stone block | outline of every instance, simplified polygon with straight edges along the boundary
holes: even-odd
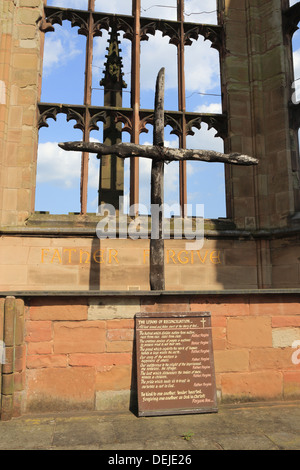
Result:
[[[27,344],[27,352],[28,356],[32,355],[36,355],[51,354],[53,346],[52,347],[52,342],[44,341],[46,342],[31,342]]]
[[[36,31],[36,27],[32,25],[25,25],[21,24],[19,25],[18,26],[18,36],[20,40],[30,40],[35,39],[37,30]],[[36,48],[37,47],[37,43],[35,43]]]
[[[101,298],[103,299],[94,298],[90,299],[89,303],[88,312],[88,320],[98,320],[102,319],[106,320],[117,319],[127,319],[133,319],[136,313],[140,312],[140,298],[129,298],[125,297],[121,298],[113,297],[111,298]]]
[[[226,350],[218,351],[214,351],[214,355],[215,369],[216,373],[227,372],[243,372],[249,369],[249,350]]]
[[[4,188],[3,193],[3,206],[7,211],[16,210],[17,208],[17,193],[18,193],[17,189],[12,189]]]
[[[24,371],[16,372],[15,371],[13,375],[14,383],[14,395],[15,393],[15,392],[19,392],[25,389],[26,377],[25,369]]]
[[[29,7],[34,8],[41,7],[41,0],[20,0],[19,2],[19,6],[22,7]]]
[[[19,22],[24,24],[31,25],[35,25],[40,16],[40,11],[36,9],[32,8],[20,8],[18,12],[18,18]],[[31,5],[27,5],[31,7],[33,6]]]
[[[299,327],[300,329],[300,315],[296,316],[287,316],[283,315],[285,316],[280,316],[272,317],[272,326],[273,328],[290,327]]]
[[[48,321],[27,321],[26,324],[26,334],[25,341],[28,342],[40,342],[51,341],[52,339],[52,322]]]
[[[6,347],[14,347],[15,325],[16,315],[15,302],[15,298],[11,296],[7,297],[6,296],[4,307],[4,324],[3,337]]]
[[[282,295],[278,294],[273,296],[251,296],[249,305],[250,315],[269,316],[274,317],[284,315],[299,315],[299,305],[298,296],[294,297],[289,295]]]
[[[271,319],[267,317],[240,317],[238,318],[228,318],[227,325],[227,334],[228,344],[230,348],[236,348],[234,347],[245,348],[272,347],[272,336]]]
[[[2,421],[6,421],[11,419],[13,415],[13,396],[11,395],[4,395],[4,393],[1,397],[1,419]]]
[[[115,319],[113,320],[107,320],[106,324],[107,328],[107,330],[120,329],[127,329],[125,328],[133,329],[135,323],[133,319]]]
[[[107,341],[132,341],[133,339],[133,329],[125,328],[126,329],[120,328],[121,329],[116,328],[112,329],[107,328],[107,330],[106,337]]]
[[[120,412],[129,410],[131,401],[131,394],[130,390],[121,390],[119,391],[100,391],[96,392],[96,410],[101,411],[118,411]]]
[[[15,346],[17,347],[10,346],[6,346],[5,351],[5,363],[2,364],[2,374],[10,374],[16,372],[22,372],[25,368],[25,345],[21,346]]]
[[[37,54],[27,53],[23,52],[25,53],[18,53],[14,54],[13,59],[13,65],[16,69],[29,70],[36,71],[38,68],[38,58]]]
[[[0,341],[4,341],[4,314],[5,298],[1,297],[0,300]]]
[[[282,390],[283,384],[282,373],[277,371],[266,371],[252,372],[222,374],[221,378],[222,392],[222,398],[226,399],[230,398],[235,399],[277,399],[282,397]]]
[[[70,367],[68,368],[45,368],[28,370],[27,377],[27,411],[53,411],[79,409],[94,409],[95,371],[92,367]]]
[[[115,390],[129,390],[131,383],[131,365],[120,365],[118,366],[114,366],[107,371],[102,372],[98,372],[96,378],[96,391],[104,390],[102,391]]]
[[[8,265],[24,265],[27,263],[28,257],[28,248],[23,246],[21,246],[13,241],[12,242],[11,247],[4,246],[0,246],[0,255],[1,263],[3,266]]]
[[[1,389],[2,395],[13,395],[14,389],[14,373],[9,373],[11,374],[3,374],[2,377],[2,391]]]
[[[168,298],[166,296],[158,301],[154,298],[144,299],[141,300],[141,313],[156,313],[161,312],[165,313],[178,312],[189,312],[190,310],[189,300],[188,297],[175,297],[177,296]]]
[[[52,290],[67,290],[74,287],[78,282],[78,273],[76,269],[72,269],[72,267],[66,266],[62,266],[48,265],[32,266],[28,265],[28,284],[34,286],[38,289],[42,288]]]
[[[291,348],[294,342],[300,340],[300,328],[274,328],[272,331],[272,337],[273,347],[276,348]]]
[[[28,369],[52,368],[67,367],[67,355],[61,354],[39,354],[35,355],[28,355],[27,357],[27,361],[26,365]]]
[[[250,350],[250,370],[264,370],[268,369],[279,370],[287,369],[293,367],[292,358],[292,350],[289,348],[284,349],[280,348],[266,348],[262,349],[256,349]]]
[[[219,295],[221,296],[216,297],[208,298],[203,299],[203,297],[190,297],[190,308],[192,312],[199,311],[206,311],[211,312],[212,318],[216,317],[223,317],[223,322],[225,317],[234,317],[249,316],[249,302],[248,297],[242,296],[236,296],[232,297]]]
[[[30,313],[30,318],[33,320],[50,320],[54,321],[75,320],[86,320],[88,315],[88,307],[85,299],[73,297],[71,299],[67,298],[55,298],[47,297],[47,299],[43,298],[36,298],[31,300]]]
[[[87,353],[88,354],[74,353],[69,355],[69,366],[78,366],[93,367],[98,370],[102,370],[118,365],[130,365],[132,362],[132,354],[128,352],[124,352],[110,353],[107,352],[99,354]]]
[[[133,342],[125,341],[114,341],[110,342],[106,342],[106,352],[111,353],[116,353],[121,352],[119,353],[126,352],[132,352],[133,348]]]
[[[54,353],[86,353],[105,352],[105,338],[106,334],[105,327],[105,322],[98,321],[86,322],[78,321],[80,322],[60,322],[54,324]]]
[[[283,377],[283,388],[284,398],[289,399],[299,399],[300,395],[300,370],[295,370],[297,371],[290,371],[284,372]]]

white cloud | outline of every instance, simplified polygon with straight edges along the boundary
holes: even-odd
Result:
[[[216,0],[207,0],[204,2],[199,2],[199,0],[185,0],[185,21],[192,22],[197,22],[211,24],[217,24],[217,14],[216,10],[217,10]]]
[[[155,18],[155,17],[173,20],[176,20],[177,15],[176,8],[176,0],[161,0],[157,1],[151,0],[141,0],[141,16]]]
[[[57,143],[53,142],[48,142],[39,144],[38,154],[37,175],[37,182],[38,184],[50,182],[56,186],[67,188],[73,187],[80,176],[80,154],[77,152],[66,152],[58,147]]]
[[[96,0],[95,5],[95,10],[98,11],[103,11],[109,13],[117,13],[122,14],[131,15],[132,11],[131,0],[108,0],[110,1],[104,0]]]
[[[194,128],[193,131],[195,132],[194,136],[187,136],[187,148],[200,149],[209,150],[213,150],[223,152],[224,148],[223,140],[220,138],[216,138],[215,136],[217,132],[213,127],[209,131],[206,123],[202,123],[200,131]]]
[[[199,37],[199,39],[190,46],[185,47],[185,74],[186,90],[191,91],[196,91],[204,93],[220,85],[220,77],[219,56],[217,51],[211,48],[211,43],[208,41],[204,42],[203,38]]]
[[[293,57],[294,67],[295,77],[296,79],[300,77],[300,49],[293,51]]]
[[[299,81],[300,75],[300,49],[297,50],[293,52],[293,57],[294,71],[295,81],[294,85],[296,93],[295,92],[294,103],[299,102],[300,94],[300,79]]]
[[[210,113],[214,114],[218,114],[222,113],[222,108],[221,103],[210,103],[209,105],[205,105],[205,104],[197,106],[194,111],[198,113],[206,113],[210,114]]]
[[[142,89],[148,90],[153,89],[159,69],[164,66],[166,72],[165,85],[165,89],[173,89],[177,88],[177,51],[175,46],[169,44],[169,38],[163,37],[159,31],[154,37],[151,36],[147,42],[142,42],[141,49],[141,83]],[[193,41],[193,45],[185,47],[185,79],[187,91],[196,91],[204,93],[220,85],[220,78],[219,59],[218,52],[212,49],[209,41],[205,42],[201,37],[197,41]]]
[[[76,47],[76,41],[74,41],[74,35],[67,30],[60,29],[58,28],[54,36],[50,33],[46,35],[45,39],[44,54],[43,63],[44,69],[43,73],[47,75],[56,68],[63,65],[75,58],[83,52],[79,47]]]
[[[67,152],[59,147],[57,142],[47,142],[45,143],[40,143],[38,147],[37,174],[37,184],[50,183],[54,186],[67,189],[70,188],[77,187],[80,179],[81,165],[81,152]],[[89,189],[97,189],[99,180],[98,165],[96,159],[91,157],[89,161]],[[91,139],[91,141],[96,141],[96,139]]]
[[[86,9],[88,4],[88,0],[48,0],[47,3],[48,6],[54,6],[66,8],[82,9]]]

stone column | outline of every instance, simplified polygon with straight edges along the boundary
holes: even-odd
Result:
[[[38,134],[36,122],[37,118],[37,103],[39,99],[42,62],[42,54],[41,49],[43,41],[38,22],[43,10],[43,0],[1,0],[0,5],[1,28],[0,33],[0,226],[10,226],[23,225],[25,220],[34,210],[35,187]]]
[[[225,144],[228,150],[245,153],[254,156],[261,161],[256,168],[226,167],[228,214],[240,229],[269,229],[288,226],[292,217],[297,210],[295,192],[299,192],[299,184],[292,166],[292,154],[289,124],[289,109],[291,74],[290,66],[286,57],[287,47],[284,38],[282,23],[282,0],[218,0],[220,22],[224,25],[224,43],[221,59],[222,85],[224,96],[224,108],[228,113],[229,135]]]

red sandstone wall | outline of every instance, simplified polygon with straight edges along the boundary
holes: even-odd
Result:
[[[130,388],[135,388],[134,341],[134,318],[139,300],[124,297],[117,302],[112,298],[98,298],[91,302],[85,298],[33,298],[26,310],[26,321],[25,338],[27,346],[26,373],[26,409],[33,410],[79,408],[111,410],[116,409],[128,409],[130,400]],[[189,299],[181,296],[170,298],[141,297],[140,312],[194,311],[211,311],[212,318],[214,355],[218,396],[223,402],[234,400],[287,399],[300,398],[300,364],[293,363],[292,357],[298,350],[292,347],[294,341],[300,340],[300,326],[299,295],[279,296],[216,296],[205,298],[199,295]],[[101,318],[94,317],[98,306]]]

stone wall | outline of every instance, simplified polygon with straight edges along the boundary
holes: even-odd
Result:
[[[136,373],[134,319],[136,312],[192,312],[211,311],[213,345],[218,401],[222,403],[240,401],[300,399],[300,331],[299,294],[205,295],[166,294],[162,295],[153,294],[135,295],[129,294],[115,296],[39,297],[25,298],[25,327],[24,342],[27,357],[18,363],[20,367],[15,373],[26,375],[21,388],[15,385],[14,414],[41,411],[55,411],[75,409],[113,411],[134,409],[136,405]],[[2,373],[2,395],[7,396],[5,385],[7,379]],[[9,302],[22,303],[22,299],[10,299]],[[2,420],[6,416],[2,410]],[[0,304],[4,306],[4,298]]]
[[[42,14],[43,8],[43,0],[2,0],[0,6],[1,27],[0,48],[0,187],[0,223],[1,227],[23,225],[28,216],[34,211],[36,167],[38,136],[37,123],[37,102],[39,101],[42,61],[42,51],[43,37],[40,33],[37,23]]]
[[[0,257],[2,268],[0,272],[0,291],[5,292],[28,291],[91,291],[95,290],[146,291],[150,290],[149,279],[149,240],[114,239],[100,240],[96,237],[88,236],[72,236],[70,231],[70,236],[0,236]],[[175,291],[204,291],[211,290],[271,288],[298,288],[300,283],[300,252],[299,235],[294,234],[288,237],[260,238],[256,239],[249,234],[245,237],[236,235],[229,237],[214,236],[205,239],[202,247],[198,249],[195,241],[179,240],[165,240],[165,266],[166,290]]]

